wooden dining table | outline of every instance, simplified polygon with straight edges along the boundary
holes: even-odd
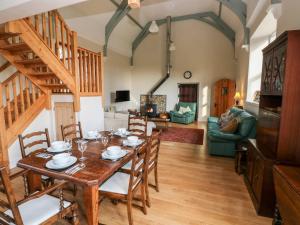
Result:
[[[99,186],[134,157],[134,149],[122,146],[123,137],[111,136],[110,139],[109,146],[115,145],[120,146],[124,149],[128,150],[128,154],[119,160],[117,161],[102,159],[101,154],[105,149],[101,141],[88,141],[87,148],[84,154],[85,159],[84,164],[87,166],[73,175],[68,175],[63,171],[49,170],[45,165],[51,158],[46,159],[37,157],[37,152],[33,152],[27,157],[22,159],[18,162],[17,166],[21,168],[30,170],[28,181],[29,191],[33,192],[41,189],[41,175],[47,176],[59,180],[64,180],[79,185],[83,186],[83,200],[85,205],[86,217],[88,225],[98,225],[99,217],[99,192],[98,190]],[[77,144],[73,142],[72,155],[75,156],[79,159],[82,153],[78,151]],[[144,141],[139,148],[146,144]]]

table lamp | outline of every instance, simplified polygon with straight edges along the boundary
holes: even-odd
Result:
[[[241,98],[241,96],[240,92],[236,92],[234,98],[236,105],[237,106],[238,106]]]

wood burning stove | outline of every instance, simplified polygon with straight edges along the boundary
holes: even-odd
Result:
[[[149,103],[148,102],[145,106],[145,111],[148,117],[156,117],[157,115],[157,104]]]

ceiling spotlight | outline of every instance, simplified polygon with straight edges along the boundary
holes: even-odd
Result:
[[[128,0],[128,5],[133,9],[140,8],[140,0]]]
[[[175,51],[176,49],[175,43],[172,41],[171,40],[169,47],[169,51]]]
[[[159,32],[159,28],[155,20],[153,20],[149,28],[149,32],[151,33],[155,33]]]

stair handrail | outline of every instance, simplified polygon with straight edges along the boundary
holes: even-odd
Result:
[[[75,76],[75,72],[73,69],[73,65],[76,63],[75,60],[76,57],[73,57],[72,52],[77,52],[76,46],[73,45],[75,39],[77,39],[76,32],[72,31],[57,10],[53,10],[48,12],[47,12],[28,17],[25,20],[30,26],[34,32],[38,35],[47,47],[53,52],[68,71]]]
[[[14,73],[5,80],[2,82],[3,87],[4,86],[14,79],[15,77],[19,75],[19,71],[17,71]]]

